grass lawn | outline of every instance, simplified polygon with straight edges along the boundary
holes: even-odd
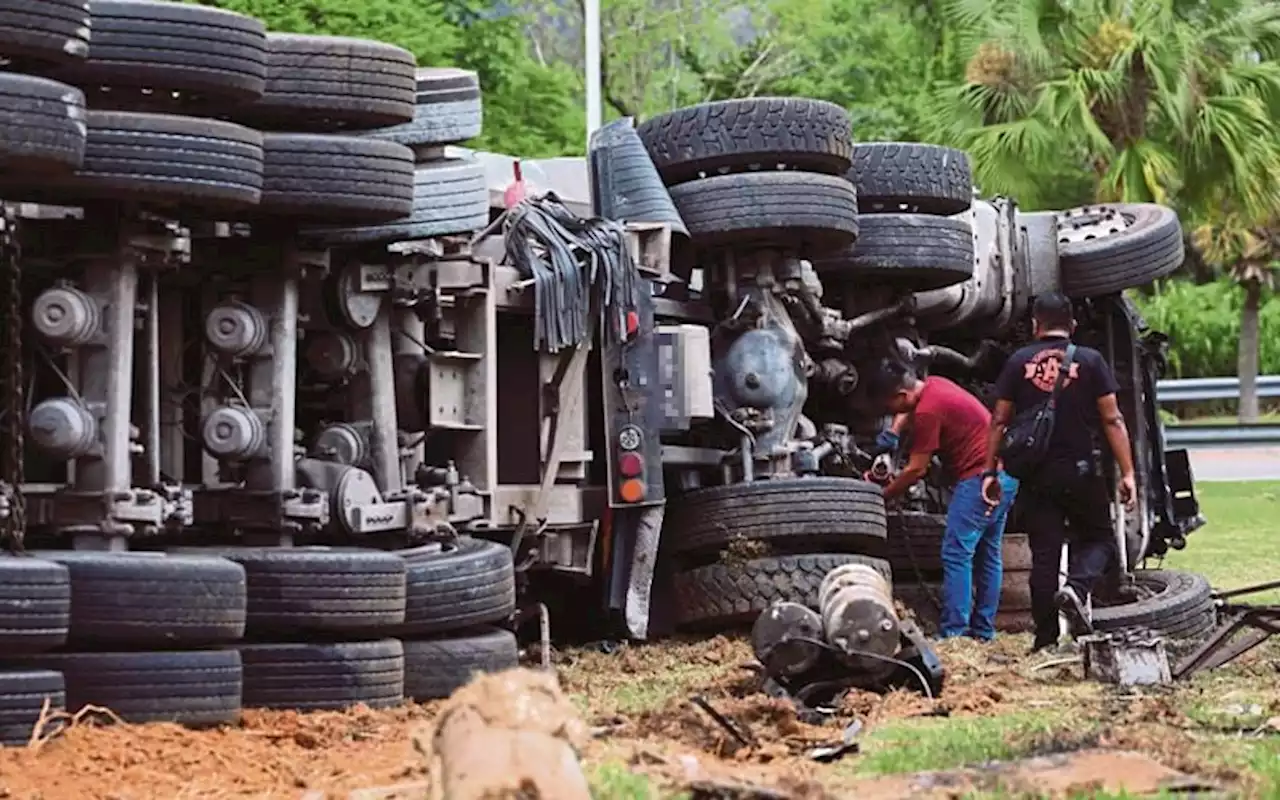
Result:
[[[1220,425],[1224,426],[1237,425],[1239,421],[1238,415],[1233,414],[1229,415],[1217,415],[1197,417],[1189,417],[1170,424],[1170,416],[1165,416],[1166,424],[1209,425]],[[1267,412],[1261,414],[1257,424],[1264,425],[1280,424],[1280,412]]]
[[[1237,786],[1241,797],[1280,797],[1280,640],[1227,667],[1166,688],[1124,691],[1081,680],[1078,663],[1037,672],[1023,655],[1030,639],[1003,635],[989,648],[953,640],[939,647],[950,678],[940,702],[952,715],[940,718],[905,709],[901,693],[874,700],[849,712],[864,722],[861,753],[824,767],[807,762],[793,745],[787,757],[773,749],[766,760],[776,779],[788,762],[821,783],[833,797],[861,796],[866,781],[875,777],[954,769],[1092,747],[1138,751],[1180,771]],[[591,711],[664,720],[684,718],[680,697],[702,692],[772,747],[783,748],[787,726],[773,727],[769,715],[740,704],[760,701],[715,694],[715,688],[749,652],[745,644],[722,640],[714,642],[651,645],[629,648],[628,656],[608,670],[586,669],[591,676],[569,681],[568,689]],[[1219,591],[1280,578],[1280,482],[1230,483],[1200,484],[1198,492],[1208,524],[1190,537],[1187,548],[1166,558],[1163,566],[1202,572]],[[644,800],[685,796],[657,788],[664,783],[646,774],[646,758],[598,754],[586,764],[596,800]],[[683,722],[675,739],[710,760],[697,722]],[[1280,602],[1280,591],[1248,598],[1251,602]],[[1009,795],[983,789],[963,796],[988,799]],[[739,759],[744,770],[761,766],[751,755]],[[1091,798],[1125,797],[1092,791]],[[839,736],[839,723],[827,733]]]
[[[1186,549],[1180,552],[1174,551],[1165,559],[1165,566],[1199,572],[1207,576],[1215,589],[1222,590],[1280,580],[1280,482],[1205,482],[1197,485],[1197,492],[1207,524],[1189,537]],[[1263,602],[1280,603],[1280,592],[1271,592],[1241,599],[1245,602]]]

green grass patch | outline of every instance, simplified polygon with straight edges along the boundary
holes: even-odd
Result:
[[[1197,492],[1207,524],[1190,536],[1185,551],[1172,551],[1164,562],[1168,567],[1204,573],[1216,590],[1226,590],[1280,579],[1280,482],[1206,482],[1197,485]],[[1242,598],[1243,602],[1280,603],[1280,590]]]
[[[1218,414],[1206,416],[1188,416],[1180,417],[1166,416],[1162,415],[1167,424],[1171,424],[1172,417],[1172,424],[1230,426],[1239,424],[1239,419],[1237,415]],[[1267,412],[1260,415],[1257,424],[1264,425],[1280,424],[1280,412]]]
[[[623,763],[616,761],[608,761],[593,768],[587,776],[593,800],[667,800],[646,776],[633,772]],[[668,795],[669,798],[683,798],[687,795]]]
[[[848,762],[857,775],[878,775],[952,769],[991,761],[1016,759],[1045,749],[1047,744],[1062,735],[1077,740],[1088,733],[1088,722],[1078,719],[1069,720],[1059,715],[1041,712],[986,717],[916,718],[884,723],[872,729],[862,741],[862,755]]]

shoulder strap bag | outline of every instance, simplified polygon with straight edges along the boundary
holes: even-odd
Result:
[[[1000,455],[1006,472],[1014,478],[1024,480],[1032,476],[1047,458],[1050,439],[1054,430],[1058,396],[1073,364],[1077,345],[1069,342],[1053,388],[1048,398],[1032,407],[1018,413],[1006,428],[1000,443]]]

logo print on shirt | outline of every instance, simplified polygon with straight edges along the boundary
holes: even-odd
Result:
[[[1061,370],[1062,363],[1065,359],[1065,351],[1051,349],[1038,352],[1024,365],[1024,377],[1042,392],[1052,392]],[[1064,389],[1079,377],[1079,362],[1073,361],[1070,367],[1067,378],[1063,382]]]

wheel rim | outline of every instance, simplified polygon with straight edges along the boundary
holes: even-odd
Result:
[[[1114,237],[1122,234],[1135,225],[1135,217],[1116,206],[1086,206],[1062,212],[1058,215],[1058,244],[1070,244]]]

